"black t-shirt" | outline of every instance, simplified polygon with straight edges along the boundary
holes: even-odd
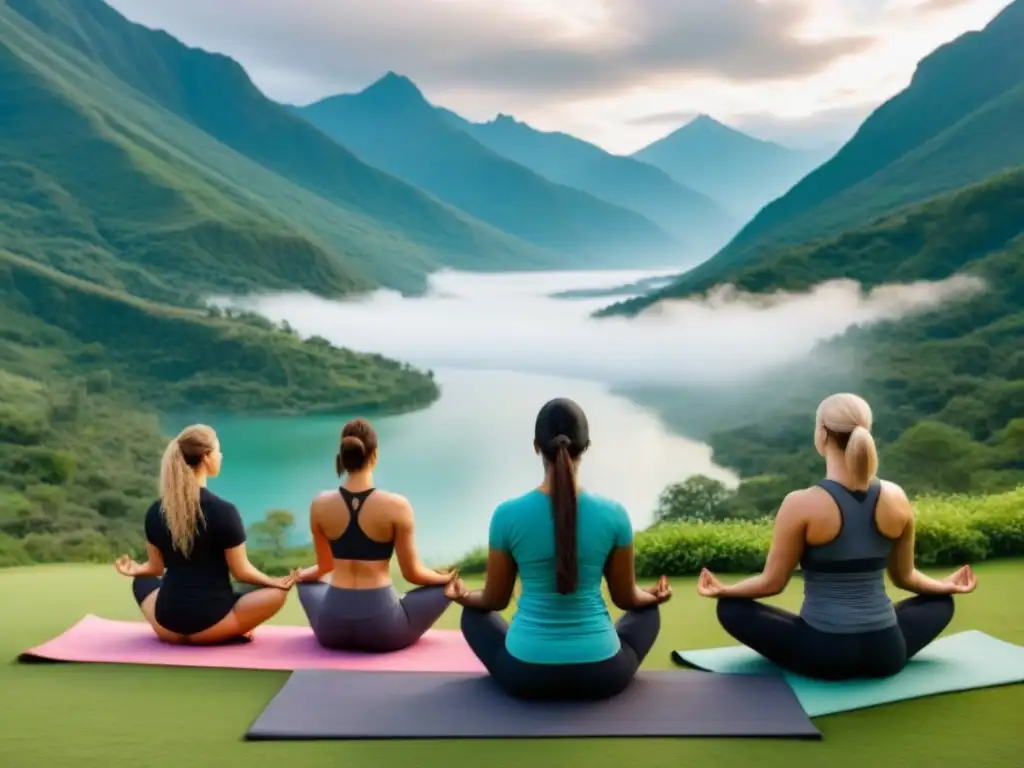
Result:
[[[207,599],[215,595],[232,595],[230,576],[224,550],[241,545],[246,541],[245,527],[238,509],[232,504],[220,498],[205,488],[200,489],[200,504],[205,522],[200,520],[188,557],[173,547],[172,538],[163,516],[159,499],[150,507],[145,518],[146,539],[159,550],[164,560],[166,571],[161,588],[161,599]]]

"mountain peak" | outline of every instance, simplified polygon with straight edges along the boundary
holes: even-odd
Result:
[[[379,101],[384,101],[392,103],[400,103],[414,101],[425,101],[423,94],[413,81],[407,77],[389,70],[385,75],[363,90],[359,95],[366,97],[371,97]]]
[[[718,132],[739,133],[732,128],[717,120],[708,114],[700,113],[695,117],[683,126],[680,130],[691,131]]]

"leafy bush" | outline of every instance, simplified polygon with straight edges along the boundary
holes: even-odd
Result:
[[[474,574],[481,574],[486,571],[488,552],[486,547],[481,546],[474,549],[465,555],[457,562],[456,566],[461,573],[469,575]]]
[[[1013,491],[984,496],[956,495],[919,497],[914,503],[917,518],[916,533],[916,558],[919,566],[957,566],[998,557],[1024,556],[1024,489],[1023,485]],[[655,578],[663,574],[674,575],[694,574],[704,567],[723,573],[752,573],[763,569],[771,538],[772,520],[753,521],[730,520],[721,522],[692,521],[660,523],[637,533],[635,540],[636,573],[642,578]],[[457,563],[460,570],[468,574],[485,572],[486,549],[478,547]]]

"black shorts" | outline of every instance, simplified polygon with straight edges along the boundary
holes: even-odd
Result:
[[[227,616],[240,598],[250,590],[211,593],[202,599],[176,600],[173,596],[161,594],[157,596],[154,618],[159,625],[171,632],[182,635],[193,635],[213,627]],[[139,606],[151,594],[162,586],[163,580],[158,577],[138,577],[133,580],[133,594]]]

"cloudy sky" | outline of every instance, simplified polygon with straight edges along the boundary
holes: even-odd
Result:
[[[565,130],[620,154],[634,151],[702,112],[759,136],[804,146],[843,142],[872,108],[906,85],[918,60],[936,47],[969,30],[982,28],[1010,0],[505,0],[150,0],[109,0],[132,20],[166,30],[189,44],[230,55],[240,61],[267,96],[299,105],[336,93],[358,91],[391,69],[413,79],[432,102],[454,109],[472,120],[486,120],[503,111],[544,130]]]

